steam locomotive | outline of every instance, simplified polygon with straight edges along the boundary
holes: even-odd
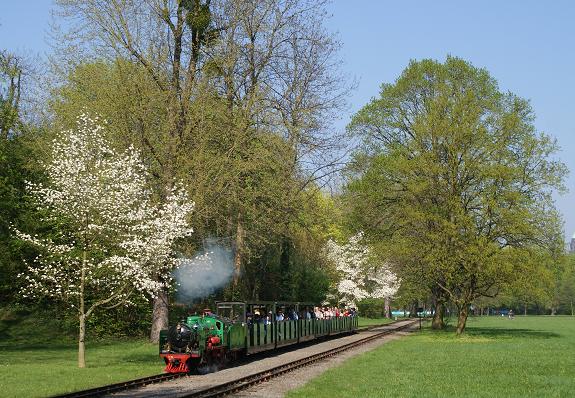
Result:
[[[264,302],[216,302],[216,313],[206,310],[199,315],[191,315],[167,329],[160,332],[159,354],[166,364],[164,371],[170,373],[188,372],[201,366],[222,365],[246,355],[333,335],[354,332],[358,326],[358,319],[354,316],[325,319],[308,319],[304,314],[313,312],[314,304],[294,302]],[[300,317],[294,314],[304,315]]]

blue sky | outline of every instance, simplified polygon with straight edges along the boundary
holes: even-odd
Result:
[[[556,137],[562,149],[559,156],[572,172],[567,180],[568,194],[556,197],[557,206],[564,216],[566,237],[570,238],[575,231],[575,128],[574,106],[575,76],[575,1],[557,1],[549,2],[531,0],[483,1],[472,2],[440,0],[399,1],[336,0],[328,7],[332,17],[326,21],[327,28],[338,33],[343,46],[341,55],[345,63],[344,71],[359,81],[358,89],[350,96],[348,113],[336,125],[343,128],[351,115],[378,94],[380,83],[394,81],[411,59],[433,58],[443,61],[447,54],[460,57],[488,70],[499,81],[500,88],[530,100],[537,117],[535,123],[537,128]],[[48,51],[47,36],[51,5],[51,0],[34,0],[30,1],[0,1],[0,47],[21,53],[44,54]]]
[[[333,16],[327,23],[328,28],[338,32],[343,46],[342,56],[346,64],[344,69],[359,80],[359,87],[350,98],[349,116],[353,114],[373,97],[378,95],[381,82],[393,82],[412,59],[430,58],[444,60],[448,54],[466,59],[478,67],[486,68],[499,83],[500,88],[530,100],[537,117],[535,123],[537,128],[555,137],[562,149],[558,156],[572,171],[565,183],[571,192],[562,196],[556,195],[557,206],[564,216],[566,238],[571,238],[575,230],[575,81],[575,1],[527,1],[523,0],[491,1],[448,1],[444,0],[426,1],[355,1],[335,0],[329,8]]]

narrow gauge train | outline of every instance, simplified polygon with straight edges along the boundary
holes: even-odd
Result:
[[[166,363],[165,372],[172,373],[188,372],[194,368],[206,365],[221,364],[235,360],[242,356],[328,336],[356,331],[359,322],[355,316],[326,319],[306,319],[290,320],[287,315],[293,312],[301,314],[314,309],[314,303],[272,302],[218,302],[216,313],[206,310],[200,315],[192,315],[166,330],[160,331],[160,355]],[[286,314],[285,321],[276,315]]]

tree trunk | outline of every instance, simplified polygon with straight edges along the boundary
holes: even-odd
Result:
[[[233,282],[234,292],[238,285],[242,270],[242,254],[244,242],[243,238],[244,232],[242,223],[240,219],[238,219],[236,230],[235,248],[234,261],[234,269]]]
[[[466,322],[468,317],[468,312],[469,306],[466,304],[459,308],[458,321],[456,332],[456,333],[459,337],[464,331],[466,326]]]
[[[78,368],[86,368],[85,359],[85,316],[82,312],[79,317],[79,334],[78,357]]]
[[[155,343],[159,342],[159,338],[160,330],[167,329],[168,327],[169,302],[168,293],[166,290],[161,290],[153,301],[152,323],[150,337],[151,342]]]
[[[79,318],[79,329],[78,352],[78,368],[85,368],[85,322],[86,318],[85,313],[85,308],[84,293],[86,274],[87,252],[85,247],[82,252],[82,264],[80,285]]]
[[[551,315],[554,316],[556,315],[556,311],[557,311],[555,306],[552,306],[551,309]]]
[[[386,296],[384,299],[384,316],[389,319],[391,319],[392,316],[391,311],[391,298]]]
[[[440,330],[444,329],[445,325],[444,320],[444,305],[441,301],[436,301],[434,304],[435,308],[434,309],[434,313],[432,321],[432,329],[439,330]]]
[[[570,302],[571,312],[571,316],[574,316],[574,308],[573,301],[572,298]]]
[[[524,307],[524,316],[528,315],[527,314],[527,305],[525,302]]]
[[[417,313],[418,303],[417,301],[413,301],[410,308],[410,313],[409,317],[417,317]]]

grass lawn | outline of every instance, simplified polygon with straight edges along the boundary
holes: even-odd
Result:
[[[470,318],[465,336],[457,339],[452,330],[445,332],[436,332],[426,329],[412,336],[391,342],[365,354],[348,360],[341,366],[329,370],[303,387],[288,394],[287,398],[306,397],[536,397],[575,397],[575,318],[559,316],[517,317],[513,320],[493,316],[480,318]]]
[[[157,353],[157,346],[146,341],[96,341],[87,339],[86,358],[87,368],[81,370],[77,366],[77,345],[72,337],[66,336],[59,330],[57,322],[46,317],[42,319],[32,316],[21,316],[9,311],[0,310],[0,397],[43,397],[60,394],[146,376],[161,373],[164,365]]]
[[[86,356],[87,367],[83,369],[77,368],[77,347],[73,344],[65,344],[27,345],[0,343],[0,396],[7,397],[44,397],[103,385],[146,376],[161,373],[164,365],[157,353],[157,346],[144,341],[136,342],[114,342],[104,343],[100,342],[91,344],[88,340]]]
[[[393,319],[383,318],[372,318],[374,319],[369,318],[359,317],[358,322],[359,327],[361,327],[375,325],[387,324],[388,323],[393,322]]]

